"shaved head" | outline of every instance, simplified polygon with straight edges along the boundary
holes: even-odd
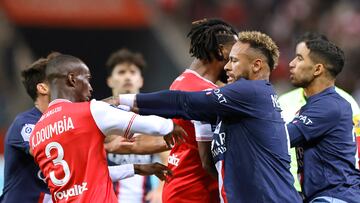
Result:
[[[57,77],[57,76],[64,75],[74,70],[79,63],[85,64],[78,58],[70,55],[61,54],[51,59],[47,65],[46,72],[46,76],[48,80],[50,80]]]
[[[46,68],[46,78],[49,83],[51,95],[51,100],[58,99],[67,99],[74,102],[81,102],[90,100],[91,96],[92,88],[89,81],[91,77],[89,69],[83,61],[76,57],[70,55],[60,54],[49,61]]]

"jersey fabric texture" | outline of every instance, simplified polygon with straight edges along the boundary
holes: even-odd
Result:
[[[299,169],[302,169],[301,181],[302,187],[302,191],[305,196],[305,201],[310,201],[316,197],[325,196],[334,197],[349,202],[358,202],[360,199],[360,173],[356,166],[356,156],[357,152],[353,122],[353,112],[349,103],[335,91],[335,87],[330,87],[319,93],[308,98],[306,104],[300,110],[294,119],[289,125],[295,125],[297,129],[306,140],[297,147],[302,150],[297,150],[299,159],[302,160],[299,165]],[[295,133],[290,131],[288,133]]]
[[[219,202],[219,197],[217,181],[213,178],[203,169],[199,153],[193,124],[189,120],[177,119],[173,119],[175,123],[181,126],[186,131],[188,135],[185,139],[185,143],[180,144],[173,147],[169,155],[168,166],[173,172],[173,177],[167,182],[165,182],[163,190],[163,203],[204,203],[202,202],[214,203]],[[187,69],[181,75],[176,78],[170,87],[171,90],[196,91],[200,91],[208,89],[212,89],[216,88],[216,85],[202,77],[194,71]]]
[[[104,147],[104,135],[97,126],[92,115],[90,108],[90,102],[72,103],[66,100],[54,100],[50,105],[37,124],[30,138],[30,143],[33,150],[34,158],[39,165],[44,175],[52,194],[53,201],[58,202],[117,202],[112,183],[109,175]]]
[[[279,101],[282,111],[283,117],[286,123],[292,121],[296,114],[300,109],[300,108],[306,104],[306,99],[304,95],[304,91],[303,88],[297,88],[280,96]],[[357,168],[360,164],[358,157],[360,156],[360,150],[359,146],[360,140],[360,110],[359,106],[353,97],[343,90],[335,86],[335,91],[341,96],[348,101],[351,105],[355,130],[357,138],[358,158],[357,156],[358,162]],[[298,165],[297,161],[295,148],[290,148],[291,162],[291,172],[295,179],[295,186],[298,191],[301,191],[301,187],[299,182],[300,174],[297,173]]]
[[[49,195],[50,193],[46,183],[44,182],[43,177],[39,168],[34,161],[33,157],[29,153],[29,138],[37,121],[39,120],[42,114],[35,106],[34,108],[19,114],[15,119],[7,131],[5,141],[5,152],[4,157],[5,161],[4,176],[4,187],[2,196],[0,198],[0,202],[27,202],[32,203],[45,202],[49,202],[49,198],[46,198],[45,194]]]
[[[301,202],[301,198],[293,186],[294,180],[290,172],[290,157],[288,153],[288,142],[285,124],[281,116],[276,94],[272,86],[269,82],[261,80],[251,80],[239,79],[238,81],[215,90],[203,92],[176,92],[165,91],[148,94],[138,94],[136,98],[137,104],[140,109],[140,114],[155,114],[167,117],[177,117],[217,123],[212,144],[212,152],[218,170],[220,194],[222,202],[238,202],[242,203],[255,202]]]

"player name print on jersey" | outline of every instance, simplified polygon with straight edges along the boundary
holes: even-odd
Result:
[[[32,137],[32,144],[33,148],[37,146],[41,143],[49,139],[54,135],[58,135],[69,130],[74,129],[74,125],[71,117],[69,117],[63,116],[63,119],[56,121],[35,132],[35,136]]]

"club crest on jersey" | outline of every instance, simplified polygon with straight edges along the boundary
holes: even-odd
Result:
[[[22,129],[21,131],[21,135],[24,141],[29,141],[30,136],[35,126],[36,125],[30,124],[25,124]]]

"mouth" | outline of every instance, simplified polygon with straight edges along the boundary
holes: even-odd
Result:
[[[234,79],[230,73],[225,74],[227,75],[227,80],[228,84],[229,82],[233,82],[234,80]]]
[[[124,85],[125,89],[127,87],[131,87],[134,86],[130,83],[125,83]]]

